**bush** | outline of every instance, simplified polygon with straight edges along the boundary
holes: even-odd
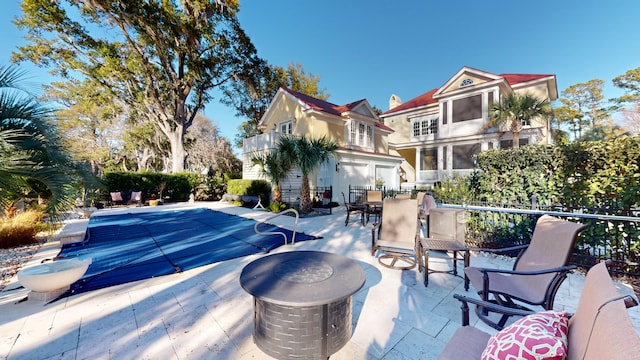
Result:
[[[109,173],[105,173],[102,179],[103,187],[101,196],[108,200],[109,192],[116,191],[143,191],[143,198],[147,198],[153,195],[158,197],[162,194],[163,198],[171,202],[188,200],[189,194],[193,192],[203,180],[201,175],[192,173],[184,173],[170,174],[147,172],[113,172]]]
[[[271,193],[271,185],[267,181],[263,180],[255,180],[237,179],[229,180],[227,184],[227,193],[235,195],[245,196],[258,196],[261,198],[263,206],[268,206],[270,201]]]
[[[37,243],[36,235],[41,232],[47,230],[47,225],[41,222],[45,214],[40,211],[27,210],[12,217],[6,217],[0,218],[0,248],[10,248],[25,245]]]

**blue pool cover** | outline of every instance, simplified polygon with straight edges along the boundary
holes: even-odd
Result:
[[[71,293],[79,293],[134,281],[183,271],[218,262],[261,252],[265,253],[284,244],[284,237],[280,235],[260,235],[253,232],[256,221],[207,209],[190,209],[188,210],[164,211],[145,213],[109,215],[92,217],[89,222],[85,240],[80,243],[64,245],[57,259],[81,257],[92,257],[92,262],[83,278],[71,285]],[[290,243],[292,231],[267,224],[263,224],[258,227],[260,231],[277,231],[285,233]],[[296,232],[295,241],[303,241],[318,238],[302,233]]]

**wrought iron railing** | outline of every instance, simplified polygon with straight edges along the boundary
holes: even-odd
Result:
[[[313,209],[317,211],[332,213],[332,203],[338,200],[334,200],[333,188],[331,185],[326,187],[310,187],[310,192],[311,200],[313,203]],[[300,195],[301,191],[300,187],[287,186],[279,188],[281,191],[282,201],[290,205],[295,206],[299,205],[300,201]]]

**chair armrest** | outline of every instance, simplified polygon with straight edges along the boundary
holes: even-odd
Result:
[[[486,309],[490,311],[505,315],[512,316],[524,316],[529,315],[535,313],[535,311],[531,311],[507,307],[499,305],[495,303],[480,300],[457,294],[454,294],[453,297],[458,300],[462,302],[461,311],[462,309],[462,326],[469,326],[469,303]]]
[[[533,271],[520,271],[504,269],[486,268],[476,268],[480,271],[484,273],[498,273],[514,275],[539,275],[558,272],[567,272],[573,270],[578,267],[574,265],[569,265],[565,266]]]
[[[473,248],[469,248],[469,250],[474,251],[480,251],[493,253],[498,254],[507,252],[511,251],[520,250],[526,249],[529,245],[530,244],[523,244],[525,245],[520,245],[502,248],[495,249],[491,248],[479,248],[475,247]]]

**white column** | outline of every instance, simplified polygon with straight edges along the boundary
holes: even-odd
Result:
[[[421,180],[420,176],[421,168],[420,148],[421,147],[416,147],[416,155],[415,164],[416,164],[415,169],[416,173],[415,176],[416,177],[415,181],[416,183],[420,180]]]

